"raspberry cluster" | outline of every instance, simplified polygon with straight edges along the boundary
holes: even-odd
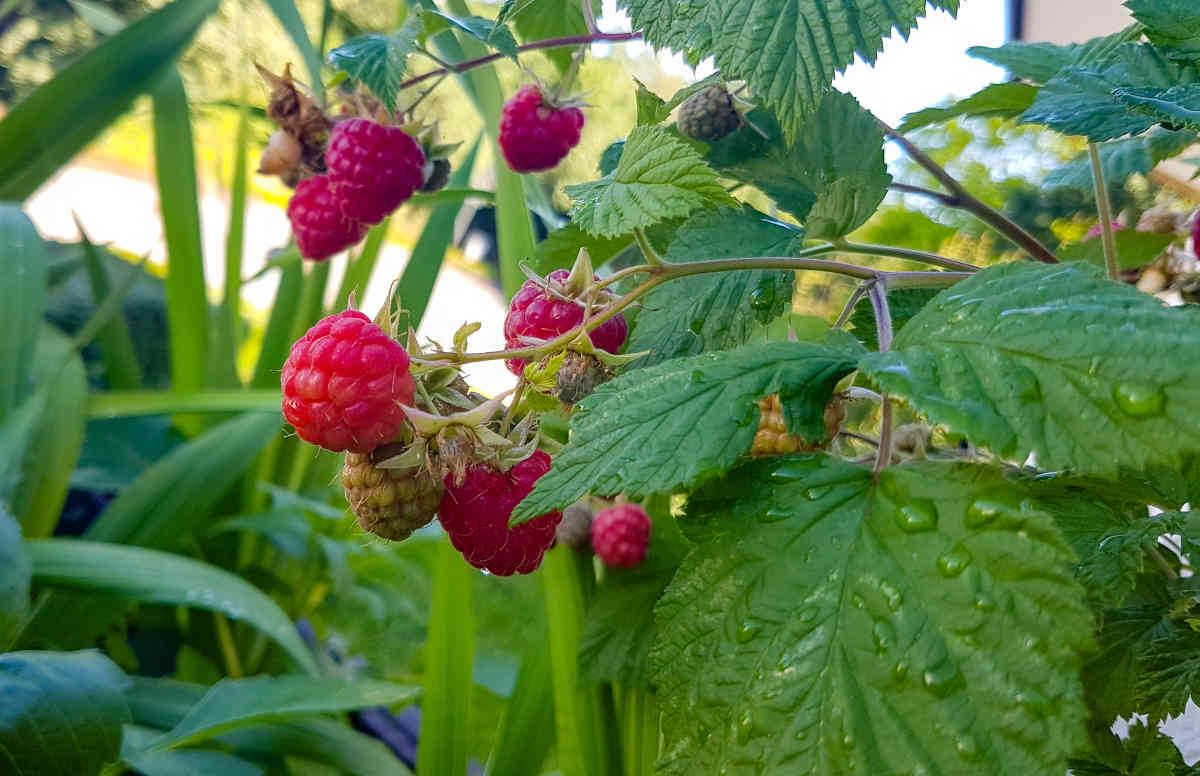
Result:
[[[506,347],[510,349],[530,344],[523,339],[549,340],[577,327],[583,320],[585,310],[580,302],[562,297],[549,290],[548,285],[563,285],[571,274],[566,270],[556,270],[547,276],[545,285],[528,279],[513,297],[504,324]],[[589,332],[589,337],[596,348],[615,354],[624,342],[629,331],[625,316],[618,314]],[[508,359],[505,364],[514,375],[521,376],[527,363],[524,359]]]
[[[428,171],[426,156],[419,143],[400,127],[383,125],[363,118],[349,118],[334,124],[324,156],[326,173],[307,178],[298,183],[286,209],[300,254],[307,259],[324,260],[360,241],[370,226],[378,223],[396,209],[426,183],[426,173],[435,171],[432,165]]]
[[[760,412],[759,426],[752,443],[750,453],[755,457],[782,455],[799,452],[810,452],[826,446],[838,432],[846,416],[845,405],[835,397],[826,405],[824,416],[826,431],[825,438],[819,442],[813,443],[807,442],[797,435],[788,433],[786,429],[781,402],[778,394],[773,394],[758,401]]]

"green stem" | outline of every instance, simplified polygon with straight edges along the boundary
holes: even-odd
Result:
[[[219,645],[226,667],[227,674],[234,679],[242,678],[244,675],[229,626],[228,620],[219,612],[213,612],[214,622]]]
[[[833,243],[837,248],[839,252],[897,258],[919,262],[957,271],[975,272],[981,269],[975,265],[946,257],[922,251],[890,246],[854,243],[836,239]]]
[[[645,258],[648,265],[653,266],[662,265],[664,262],[652,246],[644,230],[640,227],[633,230],[636,241]]]
[[[890,350],[893,338],[893,326],[888,302],[886,285],[877,282],[868,286],[867,293],[872,304],[876,321],[879,352],[886,352]],[[873,471],[877,474],[890,463],[892,414],[888,395],[883,392],[881,408],[881,431]]]
[[[877,282],[889,288],[906,288],[917,287],[944,288],[968,277],[973,273],[941,271],[883,272],[851,264],[808,257],[836,251],[836,246],[829,244],[807,249],[800,257],[769,257],[739,258],[640,266],[617,273],[606,281],[637,272],[651,276],[599,315],[553,339],[539,345],[506,350],[474,353],[441,352],[428,354],[417,360],[423,363],[461,364],[511,358],[538,359],[563,348],[583,330],[590,331],[615,316],[639,298],[663,283],[682,277],[717,272],[758,269],[803,270],[821,271]]]
[[[1119,280],[1119,268],[1113,231],[1111,206],[1105,181],[1097,143],[1088,142],[1088,152],[1092,170],[1095,196],[1102,227],[1101,237],[1108,277],[1113,280]]]

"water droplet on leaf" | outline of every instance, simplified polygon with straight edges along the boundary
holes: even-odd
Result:
[[[773,281],[767,280],[759,284],[750,294],[749,303],[752,309],[759,310],[765,310],[770,308],[774,304],[776,295]]]
[[[812,473],[812,467],[801,461],[793,461],[779,466],[770,473],[770,480],[773,482],[783,484],[789,483],[809,477]]]
[[[1165,410],[1166,400],[1165,392],[1159,387],[1149,384],[1137,382],[1125,382],[1117,385],[1113,391],[1113,397],[1119,409],[1127,415],[1136,418],[1142,418],[1158,416],[1163,414]]]
[[[880,592],[884,595],[889,609],[894,612],[898,611],[903,603],[903,595],[898,588],[886,579],[882,579],[879,584]]]
[[[897,635],[892,625],[885,621],[879,621],[875,623],[873,630],[873,636],[877,650],[880,652],[884,652],[896,645]]]
[[[937,526],[937,515],[936,508],[932,501],[922,499],[911,501],[899,507],[896,513],[896,522],[902,530],[908,533],[917,533],[932,530]]]
[[[925,670],[922,679],[924,687],[937,697],[942,698],[947,697],[959,689],[963,682],[956,665],[948,659],[941,663]]]
[[[808,488],[804,494],[806,498],[811,501],[815,501],[819,500],[828,494],[832,490],[832,486],[825,485],[827,486],[819,486]]]
[[[760,522],[769,523],[778,522],[789,518],[793,515],[788,510],[772,506],[759,515]]]
[[[975,738],[969,734],[964,734],[955,739],[954,745],[957,753],[965,760],[977,760],[981,752]]]
[[[757,637],[761,631],[761,626],[751,623],[743,623],[737,632],[736,639],[739,643],[745,644],[751,641]]]
[[[937,559],[937,569],[942,576],[950,578],[957,577],[965,570],[972,560],[972,556],[966,548],[959,545],[940,555]]]

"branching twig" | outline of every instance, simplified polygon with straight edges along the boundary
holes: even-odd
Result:
[[[968,211],[1016,244],[1031,257],[1044,263],[1059,263],[1054,254],[1025,229],[973,195],[935,161],[911,143],[908,139],[885,123],[879,123],[886,136],[897,142],[905,153],[934,177],[950,194],[957,207]],[[928,190],[921,189],[912,193],[927,193]]]
[[[641,31],[626,33],[606,33],[598,32],[584,35],[568,36],[537,41],[519,46],[516,50],[521,51],[581,45],[596,42],[621,42],[641,39]],[[400,91],[446,72],[455,73],[462,73],[477,67],[488,64],[506,56],[498,52],[439,68],[409,79],[400,84]]]

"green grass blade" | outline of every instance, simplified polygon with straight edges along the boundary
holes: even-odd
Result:
[[[175,57],[179,55],[208,16],[216,10],[220,0],[178,0],[148,14],[71,63],[14,108],[0,122],[0,199],[22,200],[27,197],[128,108],[136,97],[154,86]]]
[[[295,45],[305,63],[310,75],[310,84],[313,94],[318,96],[318,100],[322,101],[323,91],[321,73],[321,55],[314,47],[293,0],[265,0],[267,4]]]
[[[289,338],[300,300],[300,294],[304,282],[303,267],[299,262],[282,267],[278,287],[264,334],[252,382],[254,388],[278,388],[280,384],[279,372],[293,341]]]
[[[474,641],[474,617],[471,610],[472,571],[446,538],[440,544],[437,561],[426,646],[426,666],[418,756],[422,773],[447,774],[466,774],[468,758],[469,705],[473,688],[472,676]]]
[[[71,475],[79,459],[85,434],[87,393],[86,374],[82,359],[68,338],[51,326],[44,326],[38,343],[34,372],[35,383],[38,389],[46,392],[46,404],[32,433],[22,469],[22,479],[13,505],[25,538],[40,538],[51,534],[57,522],[67,495]]]
[[[41,539],[26,542],[26,549],[32,565],[34,580],[40,584],[106,594],[146,603],[186,606],[220,612],[229,618],[246,622],[272,638],[309,674],[319,672],[310,651],[298,635],[290,619],[269,597],[237,576],[218,567],[174,554],[148,549],[72,539]]]
[[[134,390],[141,385],[142,377],[126,319],[122,311],[111,317],[106,324],[99,329],[96,335],[108,385],[115,390]],[[80,226],[84,258],[95,303],[99,304],[110,296],[109,277],[99,249],[92,244]],[[129,267],[130,278],[135,277],[136,268]]]
[[[354,294],[357,303],[361,304],[390,225],[390,216],[370,229],[361,249],[356,257],[349,261],[336,297],[334,298],[333,307],[335,311],[344,309],[348,302],[350,295]]]
[[[590,558],[582,558],[564,545],[546,553],[543,566],[547,621],[549,630],[550,659],[553,681],[558,764],[565,776],[607,776],[616,764],[612,762],[609,743],[612,732],[605,729],[606,716],[600,687],[586,683],[579,677],[578,652],[584,617],[585,589],[593,583]]]
[[[30,220],[15,203],[0,204],[0,275],[4,280],[0,284],[0,329],[4,334],[0,339],[0,425],[7,419],[26,394],[30,380],[34,351],[40,329],[45,297],[47,257],[44,244]]]
[[[230,213],[225,245],[225,278],[221,305],[215,328],[216,339],[214,351],[215,362],[228,365],[236,380],[240,323],[240,301],[248,179],[247,168],[247,151],[250,134],[249,107],[244,99],[240,108],[235,140],[233,170],[230,197]]]
[[[188,101],[182,80],[177,70],[171,67],[153,90],[153,117],[155,162],[166,247],[169,259],[165,287],[168,317],[169,350],[173,388],[177,391],[194,391],[204,386],[208,367],[208,345],[209,317],[202,251],[194,151]]]
[[[188,539],[200,526],[201,521],[211,516],[210,511],[268,441],[280,433],[280,416],[277,411],[246,414],[224,422],[174,450],[148,469],[113,501],[87,533],[88,539],[170,548]]]
[[[275,370],[280,370],[292,343],[299,339],[322,316],[324,294],[330,271],[330,262],[315,263],[305,277],[298,306],[290,327],[287,345],[279,362],[274,366]]]
[[[538,773],[554,740],[554,698],[549,655],[544,647],[527,655],[522,662],[517,681],[505,712],[490,760],[488,773],[492,776],[524,776],[530,773]]]
[[[276,410],[280,407],[282,398],[278,388],[249,390],[235,389],[214,389],[188,393],[181,393],[166,391],[139,391],[92,393],[87,403],[87,416],[91,419],[107,419],[161,414],[242,412],[260,410]]]
[[[440,205],[433,209],[411,254],[402,274],[399,284],[399,294],[404,306],[410,312],[410,324],[415,331],[419,327],[446,253],[453,240],[455,222],[461,209],[461,203]],[[451,181],[451,186],[464,186],[469,182],[479,146],[478,139],[459,169],[455,171]]]
[[[155,749],[164,749],[202,741],[239,727],[298,716],[347,711],[371,706],[387,706],[413,701],[419,692],[417,687],[372,680],[348,680],[341,678],[315,678],[295,676],[259,677],[237,680],[225,679],[212,686],[175,726],[151,745]]]
[[[462,76],[462,80],[471,82],[469,92],[473,95],[492,142],[494,164],[497,181],[495,199],[501,279],[505,295],[510,298],[526,279],[518,264],[533,255],[535,242],[531,218],[525,199],[521,177],[509,169],[499,151],[496,141],[504,96],[498,77],[491,68],[475,68]],[[461,47],[467,57],[477,57],[489,53],[484,45],[471,39],[461,39]],[[463,16],[472,15],[465,0],[448,0],[447,7],[452,13]]]

